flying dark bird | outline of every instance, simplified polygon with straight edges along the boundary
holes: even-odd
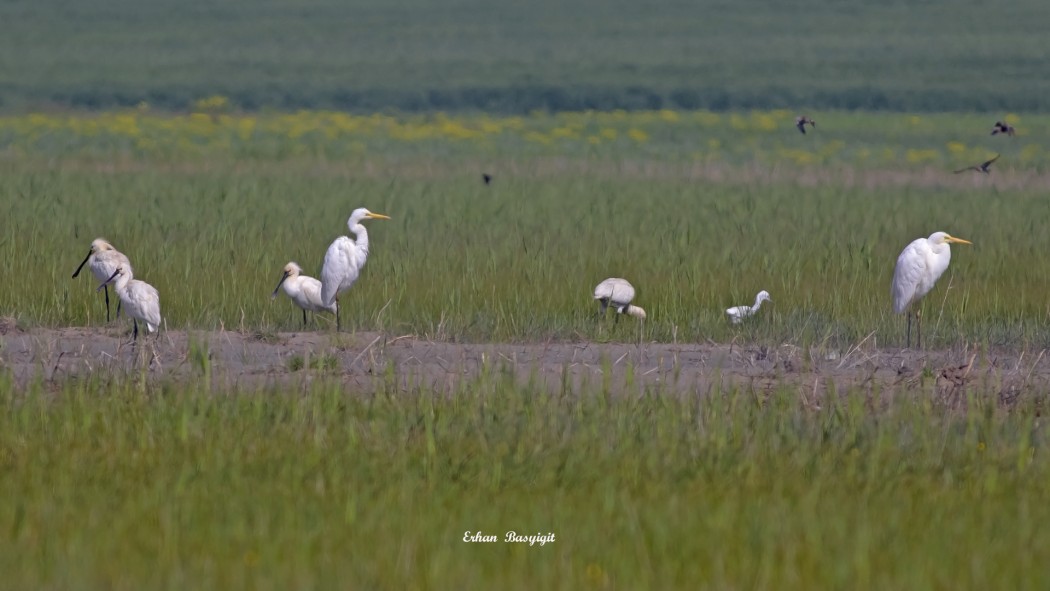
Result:
[[[805,115],[801,115],[796,118],[796,126],[802,134],[806,133],[805,125],[808,124],[812,127],[816,125],[815,121],[809,118]]]
[[[493,179],[491,175],[487,173],[483,173],[482,175],[482,179],[485,185],[490,185]]]
[[[1007,123],[1001,121],[997,121],[994,126],[991,135],[996,135],[1002,133],[1011,136],[1011,137],[1015,135],[1015,128]]]
[[[990,174],[990,167],[1000,156],[998,153],[996,156],[980,164],[967,167],[954,171],[956,174],[972,170],[986,174]]]

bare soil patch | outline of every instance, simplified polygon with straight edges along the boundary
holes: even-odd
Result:
[[[425,341],[417,338],[376,333],[339,334],[324,332],[257,334],[226,331],[168,331],[132,346],[128,332],[114,327],[22,330],[12,323],[0,323],[0,371],[9,371],[19,388],[38,381],[52,386],[106,372],[179,382],[207,378],[220,387],[263,388],[294,388],[321,379],[340,382],[350,391],[369,392],[393,379],[399,389],[425,388],[452,393],[484,372],[506,372],[522,383],[529,381],[557,390],[597,386],[624,392],[705,393],[735,386],[763,393],[786,387],[795,388],[803,399],[817,404],[826,392],[860,388],[875,393],[923,390],[940,397],[958,397],[969,389],[1010,402],[1024,392],[1050,392],[1050,361],[1044,351],[987,353],[964,349],[924,351],[867,347],[862,343],[845,350],[785,345],[774,347],[743,344],[509,343],[469,344]]]

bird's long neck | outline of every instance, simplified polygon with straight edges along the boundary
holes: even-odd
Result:
[[[762,301],[761,297],[757,296],[754,304],[752,307],[752,312],[756,311],[760,308]]]
[[[114,290],[118,292],[122,292],[126,290],[131,279],[131,275],[127,273],[123,273],[118,276],[114,282]]]
[[[359,269],[365,265],[369,252],[369,240],[367,231],[364,225],[358,223],[350,227],[350,232],[355,235],[356,256]]]

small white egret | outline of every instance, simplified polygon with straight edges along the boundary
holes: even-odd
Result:
[[[105,283],[119,265],[124,265],[130,272],[131,268],[129,259],[103,238],[96,238],[91,244],[88,254],[72,275],[72,279],[77,277],[86,263],[97,280]],[[107,287],[104,291],[107,317],[107,324],[110,320],[109,291]],[[119,318],[121,308],[121,304],[118,298],[117,311],[117,318]]]
[[[138,329],[137,321],[142,320],[146,323],[148,332],[151,333],[157,331],[161,321],[159,293],[154,287],[140,280],[134,280],[130,266],[119,265],[113,273],[98,289],[103,289],[109,282],[114,282],[114,289],[123,304],[128,316],[133,319],[134,327],[133,339],[137,340]]]
[[[302,275],[300,266],[293,261],[284,266],[282,278],[273,292],[271,297],[275,299],[278,293],[283,287],[284,293],[302,310],[304,327],[307,322],[306,312],[321,312],[325,311],[336,313],[337,309],[337,303],[327,306],[323,305],[321,297],[322,284],[319,280],[308,276]]]
[[[599,301],[601,305],[600,315],[604,316],[608,307],[613,306],[618,314],[627,314],[642,319],[646,319],[646,312],[641,308],[630,303],[634,299],[635,289],[627,280],[620,278],[608,278],[599,283],[594,290],[594,299]],[[617,322],[620,316],[616,316]]]
[[[347,223],[350,232],[355,235],[355,240],[345,236],[340,236],[329,246],[324,259],[321,276],[321,301],[324,306],[336,306],[337,331],[341,328],[337,298],[354,284],[366,262],[369,252],[369,241],[367,231],[361,222],[366,219],[392,219],[385,215],[373,213],[364,207],[353,211]]]
[[[936,282],[947,268],[951,260],[950,243],[973,244],[966,240],[954,237],[944,232],[935,232],[927,238],[920,238],[913,241],[902,251],[897,260],[891,290],[894,312],[898,314],[908,311],[907,337],[907,346],[910,347],[911,320],[912,316],[909,307],[923,298],[934,286]],[[921,311],[915,310],[918,336],[917,343],[921,348]]]
[[[768,301],[772,303],[769,293],[763,289],[756,296],[755,303],[751,306],[742,305],[730,308],[725,311],[733,324],[740,324],[745,319],[755,314],[759,309],[763,301]]]

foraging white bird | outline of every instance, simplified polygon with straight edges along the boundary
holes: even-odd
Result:
[[[388,216],[371,212],[365,208],[360,208],[353,211],[347,223],[350,232],[355,235],[355,240],[343,235],[338,238],[329,246],[325,256],[321,274],[321,301],[324,306],[336,306],[337,331],[340,327],[339,308],[336,301],[339,295],[349,289],[357,279],[367,260],[369,252],[369,241],[367,231],[361,222],[367,219],[377,219],[390,220]]]
[[[119,251],[103,238],[97,238],[92,241],[88,254],[72,275],[72,279],[77,277],[86,263],[97,280],[104,284],[118,267],[123,264],[130,272],[131,268],[129,258]],[[107,324],[110,320],[109,289],[105,288],[105,298],[107,318]],[[119,319],[121,304],[118,298],[117,313]]]
[[[604,316],[608,307],[612,305],[618,314],[627,314],[642,319],[646,319],[646,312],[641,308],[630,303],[634,299],[635,289],[627,280],[620,278],[608,278],[599,283],[595,288],[593,297],[601,303],[601,315]],[[616,316],[617,322],[620,316]]]
[[[134,339],[137,339],[138,330],[136,321],[141,320],[145,322],[149,333],[155,332],[159,327],[161,321],[159,293],[154,287],[142,280],[134,280],[130,266],[119,265],[113,273],[98,289],[103,289],[109,282],[114,282],[114,289],[126,310],[129,317],[133,318],[134,328]]]
[[[270,297],[275,298],[282,287],[284,292],[296,305],[302,309],[304,327],[307,322],[306,312],[337,312],[337,303],[333,302],[330,306],[325,306],[321,300],[322,283],[317,279],[301,274],[301,267],[293,261],[284,266],[282,278]]]
[[[762,289],[756,296],[755,303],[751,306],[742,305],[730,308],[725,311],[733,324],[739,324],[745,319],[755,314],[759,309],[763,301],[768,301],[772,303],[769,293]]]
[[[936,282],[949,265],[951,257],[950,243],[971,245],[970,241],[954,237],[944,232],[935,232],[927,238],[920,238],[913,241],[902,251],[897,260],[891,290],[894,312],[898,314],[908,311],[907,344],[910,348],[911,316],[909,307],[923,298],[934,286]],[[918,309],[915,313],[917,322],[918,344],[921,348],[921,315]]]

